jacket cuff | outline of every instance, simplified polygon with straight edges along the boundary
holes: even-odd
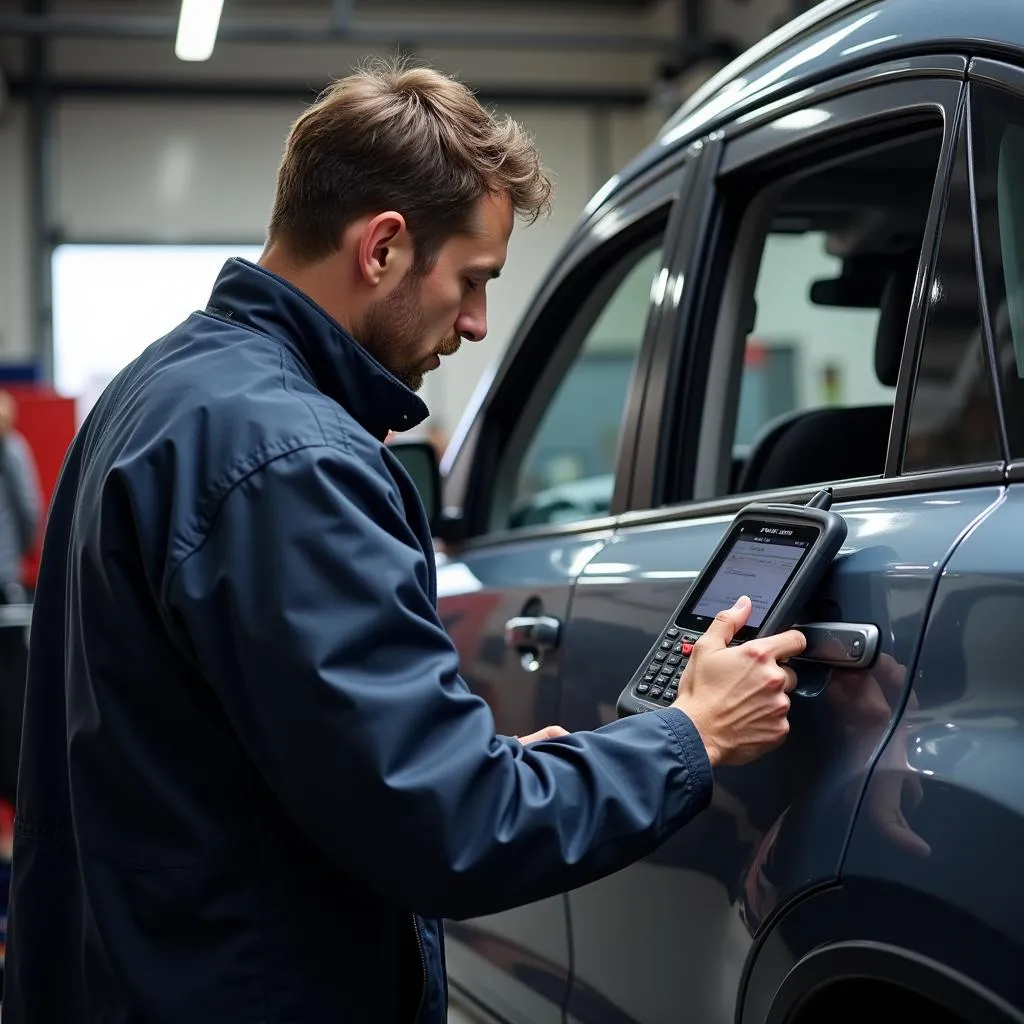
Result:
[[[713,770],[704,744],[696,727],[686,714],[677,708],[667,708],[663,710],[648,713],[660,717],[665,723],[676,740],[679,748],[679,756],[691,785],[693,801],[701,811],[710,804],[714,786]]]

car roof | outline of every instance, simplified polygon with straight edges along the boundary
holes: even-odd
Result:
[[[605,200],[675,151],[700,138],[748,110],[809,87],[822,80],[903,57],[925,54],[957,54],[992,57],[1024,64],[1024,0],[825,0],[756,44],[698,89],[663,126],[654,142],[600,189],[586,209],[592,214]]]

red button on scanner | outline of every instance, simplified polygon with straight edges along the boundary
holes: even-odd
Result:
[[[683,642],[680,646],[680,651],[684,656],[688,656],[692,654],[693,648],[693,644],[688,642]]]

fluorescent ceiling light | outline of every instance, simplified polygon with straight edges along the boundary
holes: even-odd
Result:
[[[175,54],[178,59],[185,61],[206,61],[212,54],[214,47],[224,0],[182,0],[175,46]]]

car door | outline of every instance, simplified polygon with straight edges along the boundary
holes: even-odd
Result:
[[[685,174],[679,162],[607,203],[571,242],[487,392],[486,404],[471,414],[472,432],[459,443],[446,473],[446,503],[459,509],[460,536],[450,539],[438,570],[439,613],[460,652],[463,678],[490,704],[499,733],[521,736],[558,720],[562,638],[569,611],[573,584],[581,569],[610,538],[617,482],[628,460],[620,457],[639,409],[645,372],[648,324],[655,322],[665,299],[653,287],[670,257],[675,208]],[[558,897],[480,920],[448,923],[448,970],[453,986],[510,1022],[561,1022],[570,969],[565,899]]]
[[[1020,783],[1024,752],[1020,726],[1024,702],[1020,665],[1024,652],[1024,558],[1020,530],[1024,517],[1024,195],[1024,68],[979,58],[971,63],[971,132],[961,140],[958,179],[963,183],[954,208],[952,196],[946,224],[958,226],[968,256],[972,233],[978,241],[977,263],[960,260],[965,269],[980,267],[993,364],[1010,460],[1004,501],[964,541],[947,564],[937,591],[906,711],[875,767],[843,864],[844,887],[871,896],[880,889],[895,898],[879,939],[943,965],[945,972],[1024,1011],[1024,992],[1018,967],[1024,952],[1024,879],[1018,867],[1024,854],[1024,805]],[[912,861],[879,837],[877,811],[895,806],[929,851],[928,857]],[[969,425],[961,414],[956,425],[961,433]]]
[[[719,141],[712,227],[694,255],[677,318],[662,323],[654,361],[664,367],[663,394],[649,393],[639,434],[631,512],[621,517],[611,540],[582,568],[563,651],[562,723],[569,729],[593,728],[613,718],[616,697],[740,507],[752,500],[806,501],[819,486],[830,485],[850,528],[847,543],[802,621],[848,621],[879,626],[883,649],[873,670],[855,673],[801,663],[799,680],[814,696],[793,698],[790,737],[781,748],[750,766],[718,768],[712,806],[647,860],[569,895],[575,966],[567,1019],[584,1024],[615,1022],[724,1024],[735,1020],[747,962],[759,936],[789,900],[834,879],[868,770],[905,693],[939,569],[959,538],[993,506],[1002,490],[1003,454],[987,382],[976,294],[950,292],[962,279],[935,265],[955,141],[959,137],[965,60],[916,58],[822,85],[728,128]],[[971,429],[965,435],[942,418],[942,398],[950,391],[949,354],[963,340],[982,355],[964,405]]]

